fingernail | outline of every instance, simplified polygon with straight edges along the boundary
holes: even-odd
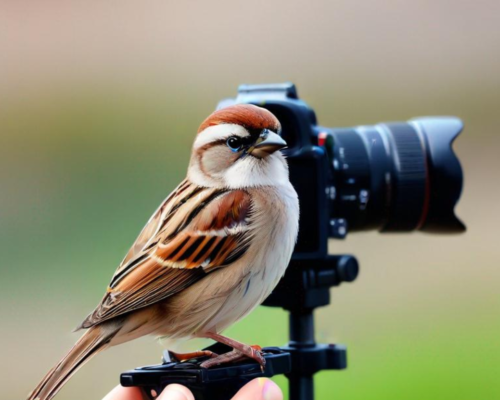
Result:
[[[268,379],[261,377],[257,379],[258,381],[259,387],[263,388],[266,383],[268,380]]]
[[[264,400],[282,400],[283,398],[281,390],[273,381],[266,379],[262,390],[262,396]],[[259,383],[260,385],[260,380]]]

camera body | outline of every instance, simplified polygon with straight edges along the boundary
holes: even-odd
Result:
[[[289,145],[284,152],[287,157],[290,171],[290,179],[299,196],[301,214],[298,240],[292,260],[318,260],[328,258],[327,247],[329,238],[344,238],[349,231],[370,230],[375,229],[381,232],[409,232],[415,230],[434,233],[457,233],[465,231],[465,227],[454,214],[454,208],[462,190],[462,172],[460,164],[451,147],[453,141],[464,127],[459,119],[452,117],[417,118],[406,122],[388,123],[350,128],[328,128],[318,125],[315,113],[306,103],[298,98],[296,87],[291,83],[263,85],[240,85],[237,98],[220,101],[218,109],[237,103],[249,103],[266,108],[278,118],[282,125],[281,135]]]
[[[295,85],[286,83],[269,85],[240,85],[236,99],[227,99],[220,102],[217,108],[223,108],[235,103],[249,103],[266,108],[270,111],[279,119],[282,126],[281,136],[286,140],[288,146],[284,151],[287,158],[290,172],[290,179],[298,194],[301,214],[298,240],[293,255],[293,260],[326,258],[328,238],[332,235],[333,231],[329,226],[331,218],[329,199],[326,192],[332,177],[330,168],[328,155],[324,148],[318,146],[315,139],[320,131],[316,119],[314,111],[303,101],[298,98]]]

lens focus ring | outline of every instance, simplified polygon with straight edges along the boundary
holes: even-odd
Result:
[[[393,167],[391,173],[391,201],[389,207],[389,213],[387,222],[381,231],[410,231],[416,229],[421,221],[424,210],[425,212],[427,172],[424,146],[418,134],[411,125],[403,123],[391,123],[382,125],[386,134],[393,160]]]

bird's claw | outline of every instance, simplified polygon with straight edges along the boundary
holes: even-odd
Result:
[[[229,352],[207,360],[201,363],[200,366],[202,368],[210,368],[218,365],[240,361],[249,358],[255,360],[260,366],[262,372],[264,372],[265,368],[266,361],[264,357],[260,346],[255,345],[250,347],[248,354],[246,354],[238,350],[234,349]]]

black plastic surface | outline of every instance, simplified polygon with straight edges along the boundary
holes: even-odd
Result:
[[[122,373],[120,379],[121,385],[125,387],[137,386],[142,388],[145,395],[150,399],[154,399],[152,391],[159,395],[165,387],[172,383],[177,383],[188,387],[193,393],[196,400],[230,400],[238,390],[248,382],[259,377],[271,377],[275,375],[289,373],[291,366],[291,360],[290,355],[279,348],[269,347],[263,349],[266,365],[263,372],[259,364],[252,360],[245,360],[237,363],[218,366],[208,369],[198,366],[201,362],[207,359],[206,357],[180,362],[167,362],[163,364],[141,367]],[[222,354],[233,349],[218,343],[206,349]]]

